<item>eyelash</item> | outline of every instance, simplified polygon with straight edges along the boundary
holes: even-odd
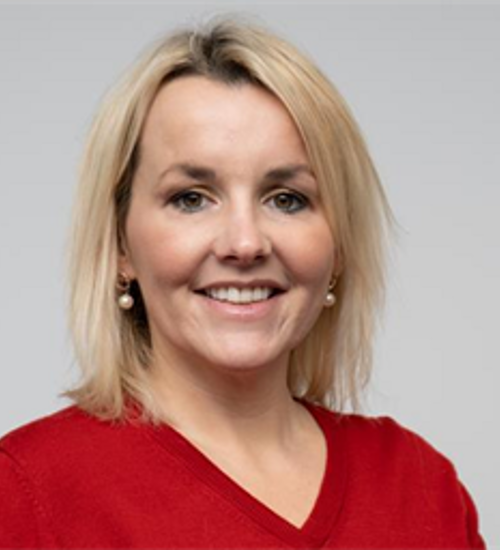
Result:
[[[193,213],[198,211],[202,209],[202,207],[193,208],[188,206],[183,202],[186,198],[195,196],[201,198],[205,201],[209,199],[200,192],[193,190],[187,190],[179,193],[172,197],[169,202],[177,209],[183,212],[189,213]]]
[[[305,196],[301,194],[296,192],[286,191],[280,191],[280,192],[272,196],[271,200],[275,201],[279,198],[291,199],[294,203],[292,207],[287,207],[286,209],[282,209],[275,205],[276,209],[280,210],[289,215],[294,214],[303,210],[309,205],[309,201]]]
[[[172,204],[178,210],[185,213],[195,213],[201,211],[205,205],[205,201],[209,200],[209,198],[199,191],[193,190],[187,190],[179,193],[172,197],[168,202]],[[309,205],[309,200],[303,195],[297,192],[287,191],[280,191],[265,201],[267,202],[270,200],[275,201],[279,198],[285,198],[293,200],[293,206],[290,206],[284,209],[278,207],[275,202],[274,208],[281,211],[286,214],[291,215],[301,211]],[[188,198],[195,198],[203,200],[203,203],[196,206],[187,206],[184,201]]]

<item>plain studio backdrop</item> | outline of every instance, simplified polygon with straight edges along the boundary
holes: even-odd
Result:
[[[150,42],[177,25],[203,20],[213,14],[236,10],[268,24],[310,54],[345,95],[364,132],[400,226],[389,269],[388,306],[377,344],[376,368],[365,412],[390,415],[419,433],[452,459],[479,507],[483,533],[491,548],[500,548],[500,519],[497,511],[500,494],[499,318],[500,304],[500,6],[489,3],[413,2],[239,2],[211,3],[135,2],[0,4],[0,263],[0,434],[67,404],[56,396],[77,376],[65,323],[65,247],[79,156],[94,110],[107,88]]]

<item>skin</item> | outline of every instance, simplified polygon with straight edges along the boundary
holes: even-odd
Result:
[[[167,420],[236,481],[291,522],[299,526],[311,510],[321,482],[326,453],[322,433],[307,411],[289,396],[286,379],[290,352],[308,333],[324,307],[324,298],[335,267],[335,250],[332,235],[321,206],[318,186],[311,171],[301,138],[288,112],[274,96],[253,85],[230,86],[201,77],[184,77],[161,88],[147,116],[141,140],[141,160],[132,187],[132,197],[125,230],[127,243],[118,268],[139,283],[148,314],[155,360],[151,374]],[[211,299],[201,292],[206,287],[244,285],[254,281],[268,281],[257,286],[276,285],[282,292],[268,301],[250,305],[233,305]]]

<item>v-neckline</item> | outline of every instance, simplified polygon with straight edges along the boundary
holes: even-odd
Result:
[[[296,526],[263,503],[241,486],[221,469],[179,432],[167,424],[159,426],[149,426],[149,431],[165,450],[179,458],[197,478],[234,505],[243,513],[279,538],[294,547],[321,547],[336,523],[341,509],[346,483],[346,467],[342,441],[342,430],[338,429],[338,415],[320,407],[301,401],[316,421],[323,433],[327,447],[325,469],[318,493],[313,506],[307,518],[301,527]]]

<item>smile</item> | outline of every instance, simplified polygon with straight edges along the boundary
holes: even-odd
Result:
[[[203,293],[211,299],[222,302],[227,302],[235,304],[248,304],[267,300],[279,292],[281,292],[275,288],[264,287],[246,288],[227,287],[225,288],[212,288],[204,289]]]

